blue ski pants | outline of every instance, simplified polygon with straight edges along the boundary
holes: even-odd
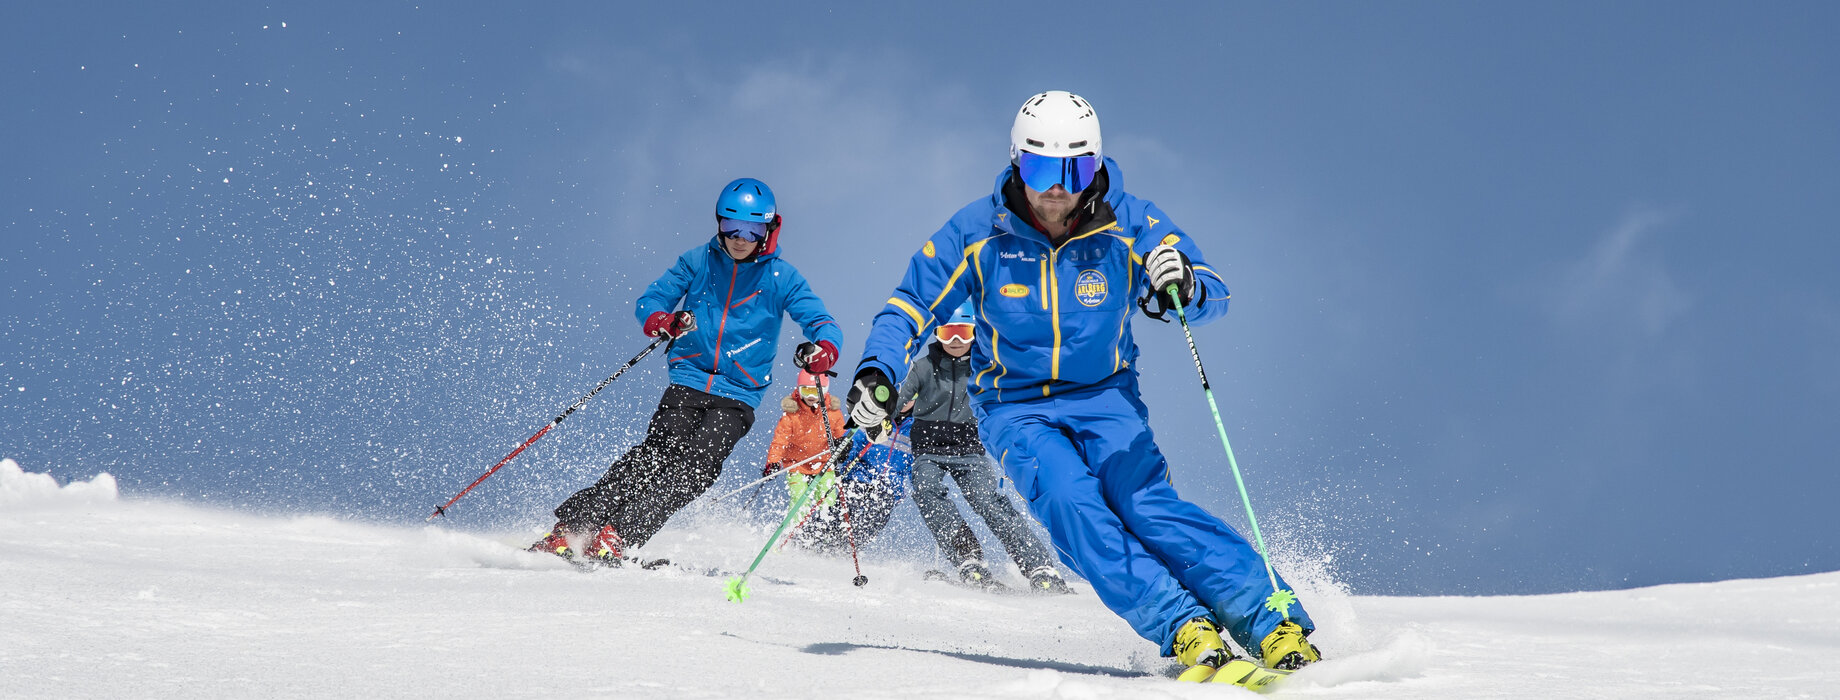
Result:
[[[1089,582],[1103,603],[1169,656],[1178,627],[1194,617],[1212,617],[1243,648],[1256,656],[1260,642],[1286,618],[1262,605],[1273,590],[1262,559],[1252,545],[1219,518],[1180,497],[1168,480],[1167,463],[1156,446],[1134,372],[1124,370],[1099,384],[1029,401],[978,403],[980,434],[1048,532],[1063,563]],[[1300,604],[1291,606],[1292,620],[1308,630],[1315,628]]]

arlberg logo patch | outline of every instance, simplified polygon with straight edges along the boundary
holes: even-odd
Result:
[[[1021,298],[1029,296],[1030,292],[1027,286],[1019,284],[1007,284],[999,289],[1000,294],[1006,297],[1017,298]]]
[[[926,257],[931,258],[935,257],[936,251],[935,247],[932,241],[928,240],[924,245],[922,251]]]
[[[1105,277],[1096,270],[1089,269],[1081,272],[1076,279],[1075,288],[1075,296],[1080,303],[1089,307],[1097,306],[1105,300],[1108,294],[1108,286]]]

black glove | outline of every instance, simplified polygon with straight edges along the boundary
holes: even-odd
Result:
[[[869,431],[872,438],[878,433],[894,413],[897,394],[890,380],[881,370],[871,367],[859,371],[847,396],[849,421],[846,427],[859,427]]]
[[[1194,300],[1196,284],[1191,265],[1186,255],[1171,245],[1158,245],[1144,259],[1144,265],[1153,295],[1166,298],[1168,287],[1172,284],[1177,286],[1181,303],[1185,308],[1191,306]]]

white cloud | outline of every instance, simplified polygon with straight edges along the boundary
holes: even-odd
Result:
[[[773,188],[788,225],[781,242],[837,318],[852,326],[873,316],[921,243],[963,204],[988,193],[999,169],[1005,166],[1010,111],[981,104],[961,82],[919,74],[901,57],[821,54],[764,61],[740,68],[628,54],[558,57],[551,66],[623,113],[610,116],[602,133],[584,136],[584,156],[607,164],[607,180],[586,185],[599,193],[615,223],[606,240],[631,248],[632,279],[648,281],[673,256],[713,234],[712,209],[719,187],[735,177],[757,177]],[[850,342],[862,336],[845,329]]]
[[[1552,282],[1549,315],[1564,328],[1612,337],[1651,338],[1662,334],[1694,307],[1693,295],[1676,282],[1659,254],[1659,233],[1673,217],[1653,210],[1638,210],[1625,215],[1620,222],[1600,237],[1585,256],[1565,266]]]

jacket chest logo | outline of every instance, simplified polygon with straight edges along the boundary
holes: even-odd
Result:
[[[1083,306],[1094,307],[1104,302],[1108,294],[1108,286],[1106,278],[1098,270],[1088,269],[1079,274],[1075,282],[1075,297]]]
[[[999,289],[999,293],[1005,297],[1016,298],[1021,298],[1029,296],[1030,292],[1028,287],[1023,284],[1005,284]]]

